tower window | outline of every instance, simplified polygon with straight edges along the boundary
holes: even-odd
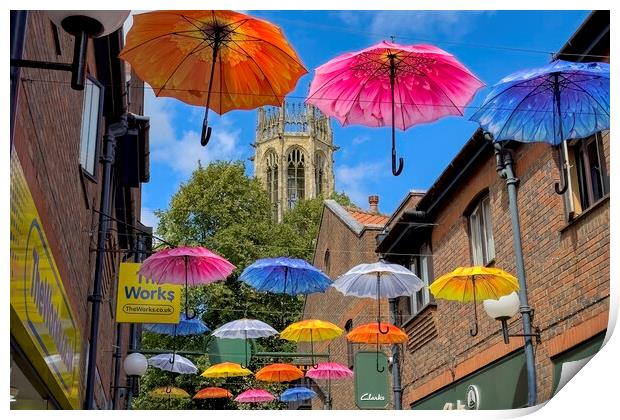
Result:
[[[315,188],[317,196],[324,194],[326,189],[325,186],[325,159],[323,154],[319,152],[316,154],[315,161]]]
[[[268,196],[270,201],[272,205],[272,215],[276,220],[278,216],[278,158],[275,152],[272,151],[267,153],[265,160],[266,182]]]
[[[298,149],[293,149],[288,155],[287,193],[288,205],[289,209],[293,208],[298,201],[304,199],[305,195],[305,161],[303,152]]]

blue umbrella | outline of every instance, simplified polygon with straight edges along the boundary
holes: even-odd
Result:
[[[177,324],[144,324],[143,328],[147,331],[154,333],[177,336],[198,335],[210,331],[210,329],[205,325],[203,321],[198,318],[188,319],[184,313],[182,312],[180,322]]]
[[[610,81],[609,64],[600,62],[580,63],[557,60],[540,68],[525,70],[507,76],[494,86],[481,107],[470,119],[479,123],[483,130],[492,134],[495,142],[506,140],[516,140],[522,142],[546,142],[556,146],[568,139],[587,137],[610,126]]]
[[[304,294],[308,294],[316,292],[324,292],[331,284],[331,280],[320,270],[303,260],[283,257],[277,258],[269,258],[259,259],[245,269],[238,278],[257,290],[278,293],[285,293],[291,295]]]
[[[279,397],[280,401],[287,402],[301,401],[310,399],[316,397],[317,395],[315,392],[308,388],[304,387],[293,387],[295,388],[290,388],[284,391]]]

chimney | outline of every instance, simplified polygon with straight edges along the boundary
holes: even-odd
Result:
[[[369,213],[374,215],[379,214],[378,206],[379,200],[379,196],[375,195],[372,195],[368,197],[369,207]]]

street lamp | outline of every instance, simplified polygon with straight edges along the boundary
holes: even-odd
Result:
[[[510,294],[502,297],[498,300],[489,299],[483,301],[483,306],[487,314],[491,317],[501,322],[504,341],[505,344],[509,344],[509,337],[523,336],[535,337],[540,344],[540,331],[538,327],[534,327],[535,334],[509,334],[507,322],[508,320],[519,312],[520,302],[517,292],[513,292]]]
[[[51,10],[46,13],[56,25],[60,26],[67,32],[75,37],[73,63],[59,63],[20,59],[11,59],[11,67],[24,67],[66,71],[72,72],[71,87],[76,90],[84,90],[86,56],[88,39],[107,35],[119,29],[129,15],[130,11],[90,10]]]
[[[145,374],[148,367],[148,362],[146,357],[140,353],[130,353],[125,359],[123,363],[123,369],[128,378],[129,386],[120,386],[116,385],[111,387],[113,390],[120,389],[128,389],[127,401],[129,406],[133,394],[137,394],[139,392],[138,385],[138,379]]]

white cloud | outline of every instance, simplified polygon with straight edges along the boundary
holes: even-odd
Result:
[[[152,209],[146,207],[142,207],[141,212],[140,222],[144,225],[146,226],[153,227],[154,231],[156,230],[159,223],[159,219]]]
[[[360,135],[362,136],[357,136],[352,139],[351,142],[354,145],[360,145],[365,143],[371,140],[371,137],[367,135]]]
[[[215,160],[233,160],[242,158],[243,149],[239,147],[240,129],[231,129],[226,117],[218,119],[218,123],[214,125],[210,142],[206,147],[201,146],[200,137],[201,121],[196,123],[192,113],[196,107],[191,107],[169,98],[156,98],[152,90],[148,88],[145,91],[145,114],[151,118],[150,137],[151,157],[152,161],[168,166],[174,171],[185,177],[191,175],[192,171],[197,168],[199,159],[203,166]],[[176,119],[179,116],[183,117],[183,122],[187,127],[180,128]]]
[[[390,170],[383,163],[371,163],[363,162],[355,165],[337,165],[335,178],[337,183],[337,190],[346,193],[353,202],[362,208],[368,207],[368,196],[373,192],[370,190],[376,186],[370,183],[378,180]]]

